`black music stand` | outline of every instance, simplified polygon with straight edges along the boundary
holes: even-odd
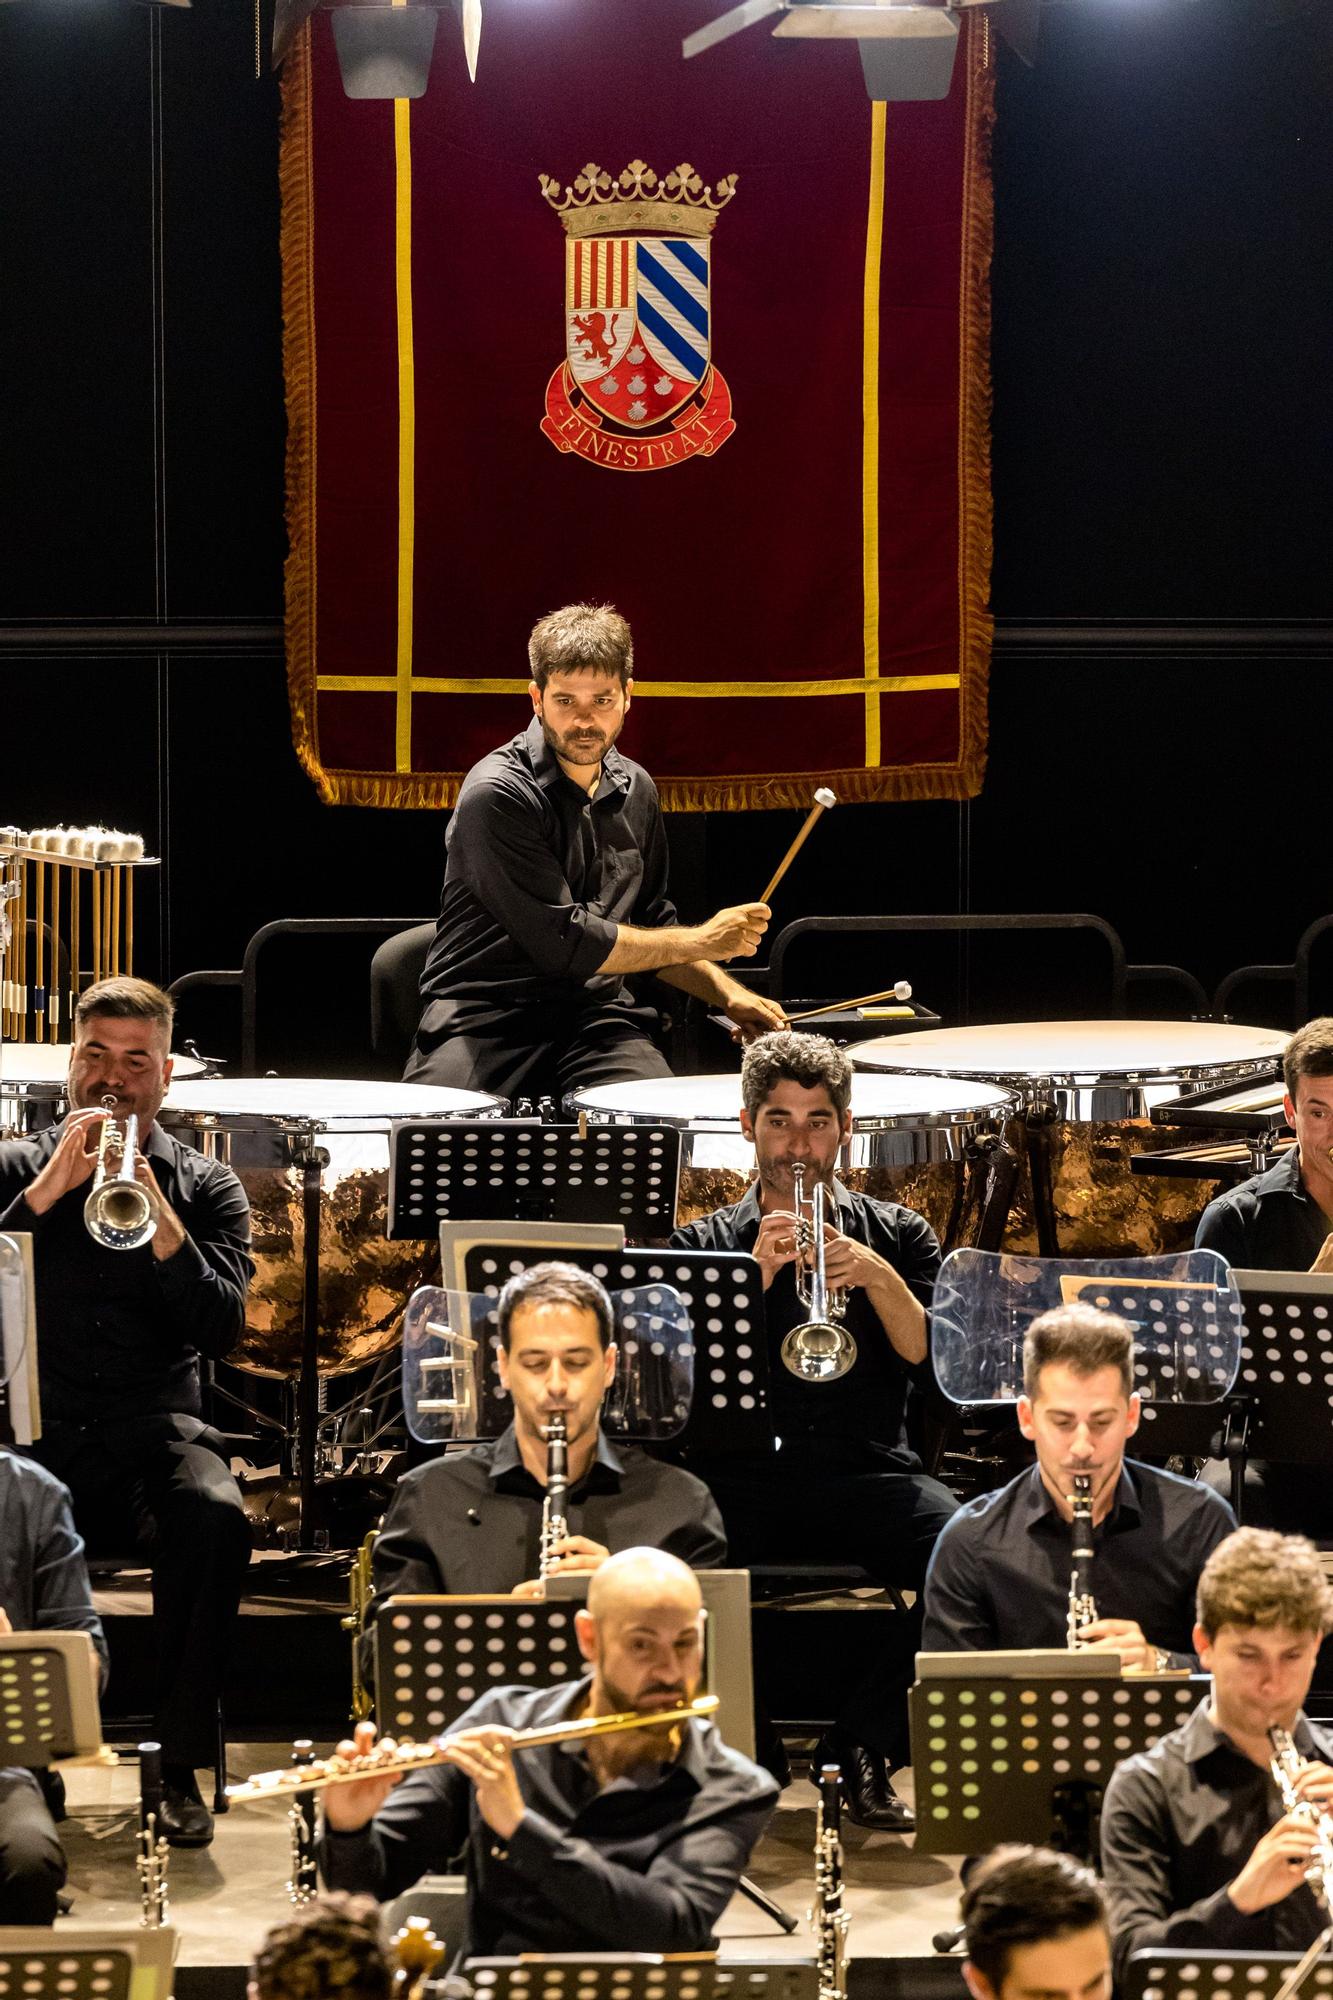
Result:
[[[577,1601],[526,1601],[506,1595],[481,1594],[453,1596],[398,1596],[387,1599],[374,1625],[375,1681],[381,1728],[386,1733],[422,1741],[448,1728],[469,1705],[492,1687],[510,1685],[540,1686],[581,1676],[584,1666],[573,1628]]]
[[[1232,1274],[1245,1311],[1237,1399],[1245,1404],[1246,1426],[1239,1457],[1253,1456],[1278,1464],[1327,1464],[1333,1449],[1333,1275],[1234,1269]]]
[[[44,1767],[58,1761],[115,1762],[114,1756],[103,1743],[96,1690],[97,1657],[88,1634],[80,1631],[31,1631],[0,1636],[0,1766]]]
[[[63,1925],[59,1929],[18,1927],[0,1929],[0,1994],[22,1996],[22,2000],[170,2000],[176,1935],[172,1928],[98,1929]]]
[[[464,1961],[464,1975],[471,1983],[474,2000],[816,2000],[819,1991],[818,1966],[814,1959],[720,1961],[711,1954],[526,1954],[517,1958],[471,1958]]]
[[[916,1786],[916,1852],[941,1854],[980,1853],[1003,1841],[1052,1844],[1091,1859],[1103,1787],[1118,1761],[1149,1748],[1186,1719],[1211,1684],[1208,1676],[1123,1676],[1113,1658],[1095,1653],[1042,1650],[917,1655],[918,1678],[909,1695],[912,1765]]]
[[[1144,1949],[1133,1951],[1127,1966],[1123,2000],[1218,2000],[1275,2000],[1284,1982],[1301,1963],[1301,1954],[1290,1952],[1232,1952],[1173,1948],[1156,1950]],[[1298,1991],[1327,1999],[1333,1988],[1333,1961],[1316,1960]]]
[[[464,1271],[468,1292],[496,1296],[508,1277],[553,1254],[597,1276],[613,1297],[622,1288],[672,1287],[681,1297],[690,1315],[695,1347],[693,1395],[687,1420],[672,1440],[673,1446],[713,1451],[768,1451],[774,1447],[768,1408],[768,1367],[761,1268],[749,1253],[632,1249],[613,1252],[546,1248],[533,1251],[511,1244],[478,1244],[465,1254]],[[487,1405],[492,1426],[480,1434],[496,1436],[510,1419],[492,1348],[487,1371]]]
[[[422,1239],[433,1236],[442,1221],[598,1222],[620,1225],[628,1238],[665,1239],[675,1227],[681,1148],[680,1130],[666,1126],[541,1125],[525,1120],[461,1120],[394,1124],[391,1133],[387,1236]]]

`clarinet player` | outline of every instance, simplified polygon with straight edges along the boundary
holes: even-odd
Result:
[[[1132,1334],[1119,1317],[1077,1302],[1044,1313],[1032,1322],[1024,1341],[1024,1393],[1017,1404],[1020,1429],[1034,1446],[1036,1463],[1006,1486],[967,1503],[943,1528],[926,1577],[923,1650],[936,1652],[1063,1646],[1071,1638],[1071,1597],[1091,1598],[1076,1609],[1074,1634],[1081,1645],[1119,1653],[1128,1671],[1154,1672],[1193,1664],[1194,1590],[1206,1559],[1236,1526],[1230,1507],[1210,1489],[1126,1457],[1125,1446],[1138,1428],[1141,1406],[1132,1385]],[[1092,1550],[1075,1563],[1075,1480],[1089,1481]]]

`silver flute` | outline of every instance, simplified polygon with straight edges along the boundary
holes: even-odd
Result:
[[[546,1485],[541,1518],[539,1558],[539,1576],[544,1581],[555,1569],[557,1545],[569,1537],[566,1510],[568,1502],[568,1445],[566,1419],[563,1412],[554,1412],[545,1428],[547,1452]]]
[[[1067,1617],[1067,1646],[1077,1650],[1083,1643],[1082,1634],[1085,1628],[1096,1620],[1098,1614],[1090,1582],[1091,1565],[1094,1560],[1092,1478],[1088,1473],[1077,1473],[1072,1476],[1073,1492],[1068,1496],[1072,1511],[1071,1538],[1071,1565]]]

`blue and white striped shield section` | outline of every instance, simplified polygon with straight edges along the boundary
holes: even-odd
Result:
[[[703,378],[709,363],[709,240],[642,237],[634,239],[636,271],[636,301],[638,324],[645,344],[654,361],[676,377],[697,383]]]

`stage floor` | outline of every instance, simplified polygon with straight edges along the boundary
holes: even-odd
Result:
[[[180,1933],[179,1964],[197,1967],[245,1966],[266,1929],[288,1913],[289,1846],[285,1811],[280,1805],[240,1806],[219,1819],[213,1845],[203,1850],[172,1850],[169,1865],[170,1920]],[[955,1860],[914,1855],[910,1838],[870,1833],[849,1825],[844,1828],[846,1898],[851,1917],[850,1956],[901,1959],[930,1955],[932,1934],[956,1922],[958,1879]],[[135,1852],[138,1788],[138,1763],[127,1761],[113,1771],[78,1769],[67,1772],[69,1814],[62,1827],[73,1907],[68,1921],[80,1925],[137,1923],[139,1912]],[[752,1859],[752,1879],[792,1914],[803,1918],[813,1893],[814,1789],[802,1778],[785,1789],[771,1828]],[[747,1899],[737,1897],[718,1926],[723,1956],[809,1956],[812,1942],[805,1924],[786,1938]],[[232,1781],[284,1762],[281,1745],[232,1744],[228,1760]],[[910,1797],[910,1776],[904,1772],[900,1788]]]

